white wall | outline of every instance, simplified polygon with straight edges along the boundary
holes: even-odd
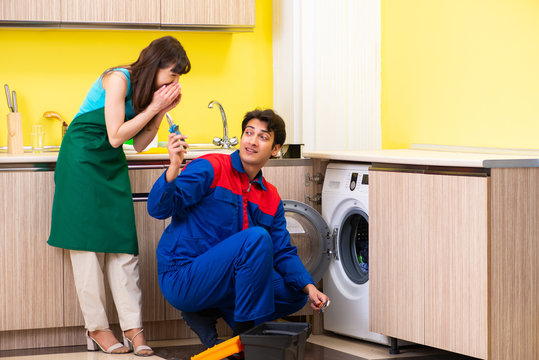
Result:
[[[274,70],[274,108],[287,122],[287,143],[303,143],[307,151],[326,150],[356,150],[379,149],[381,145],[380,98],[380,0],[274,0],[273,32]]]

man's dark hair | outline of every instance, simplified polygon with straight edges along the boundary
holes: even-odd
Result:
[[[272,147],[277,144],[282,146],[285,142],[286,136],[285,124],[283,119],[271,109],[262,110],[257,109],[247,113],[244,118],[242,122],[242,135],[244,132],[248,122],[253,119],[257,119],[263,122],[267,123],[267,130],[274,133],[274,139]]]

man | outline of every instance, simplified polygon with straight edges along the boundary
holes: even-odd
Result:
[[[281,117],[269,109],[249,112],[244,117],[239,150],[231,154],[211,154],[195,159],[179,173],[186,149],[183,135],[170,134],[168,146],[170,166],[154,185],[148,197],[148,211],[153,217],[164,219],[172,216],[172,221],[163,234],[157,249],[159,282],[162,293],[170,304],[181,310],[184,320],[199,336],[204,346],[211,347],[217,343],[216,320],[222,316],[238,335],[259,323],[288,315],[301,309],[309,298],[313,310],[328,300],[327,296],[318,290],[297,254],[297,249],[290,244],[282,202],[276,189],[263,178],[261,169],[271,157],[276,156],[286,137],[285,124]]]

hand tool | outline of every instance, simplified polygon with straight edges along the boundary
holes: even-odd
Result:
[[[330,303],[330,300],[325,301],[327,302],[321,303],[317,306],[319,309],[319,310],[321,313],[324,312],[327,307],[329,307]]]
[[[4,84],[6,95],[9,111],[10,109],[10,112],[14,112],[14,111],[11,100],[10,90],[8,84]]]
[[[13,112],[18,112],[18,108],[17,101],[16,92],[14,91],[12,91],[12,100],[13,108]]]
[[[166,113],[166,117],[169,125],[169,133],[174,133],[178,135],[182,135],[177,124],[174,123],[171,117],[168,113]],[[186,145],[182,147],[185,149],[187,149]]]

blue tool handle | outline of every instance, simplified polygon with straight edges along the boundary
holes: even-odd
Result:
[[[177,135],[181,135],[181,131],[180,133],[178,125],[174,124],[172,125],[171,125],[169,129],[169,133],[175,133]],[[182,147],[185,149],[187,149],[187,147],[185,146]]]
[[[178,135],[181,135],[181,131],[180,133],[178,125],[174,124],[175,125],[170,126],[169,131],[169,133],[174,133]]]

